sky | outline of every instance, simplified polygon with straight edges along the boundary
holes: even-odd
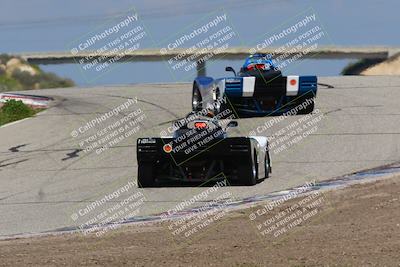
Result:
[[[349,46],[398,46],[400,40],[398,32],[400,1],[396,0],[379,1],[369,0],[335,0],[230,0],[204,0],[200,1],[182,0],[165,0],[161,1],[151,0],[142,1],[130,0],[109,1],[103,0],[71,0],[67,1],[55,0],[1,0],[0,17],[0,53],[43,51],[67,51],[71,43],[97,29],[108,26],[107,22],[118,16],[126,14],[127,10],[134,8],[139,15],[142,24],[151,38],[142,44],[141,48],[158,47],[165,45],[186,30],[190,31],[217,12],[226,13],[231,26],[237,34],[230,42],[229,46],[252,46],[272,31],[285,28],[298,15],[311,9],[318,19],[318,25],[322,26],[327,35],[318,42],[322,45]],[[160,62],[133,63],[121,64],[113,70],[97,79],[87,79],[76,64],[52,65],[40,66],[61,75],[71,77],[80,85],[173,81],[186,81],[192,79],[194,74],[175,77],[169,73],[168,66]],[[300,74],[310,73],[325,76],[338,74],[342,68],[353,60],[304,60],[296,70]],[[230,64],[237,68],[241,65],[240,61],[229,62],[224,59],[207,65],[207,74],[224,75],[224,65]],[[147,74],[148,68],[158,72],[157,76]],[[138,75],[128,75],[134,73]]]

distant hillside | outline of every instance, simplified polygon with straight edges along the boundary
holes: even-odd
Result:
[[[21,58],[5,54],[0,54],[0,92],[8,91],[25,90],[35,89],[50,88],[70,87],[75,85],[71,79],[62,78],[53,73],[45,72],[35,65],[30,64]]]
[[[359,75],[364,71],[371,67],[372,66],[374,66],[384,61],[384,59],[362,59],[352,63],[348,64],[342,71],[341,74],[344,75]]]
[[[354,63],[350,64],[344,68],[341,74],[344,75],[400,75],[400,53],[385,60],[381,59],[362,59]]]
[[[381,63],[368,68],[362,72],[360,73],[363,75],[400,75],[400,54],[396,54],[396,55]]]

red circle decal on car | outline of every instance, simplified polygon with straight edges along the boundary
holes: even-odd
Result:
[[[172,145],[168,144],[165,144],[163,147],[164,152],[169,153],[172,151]]]
[[[290,82],[290,84],[293,86],[297,84],[295,83],[297,83],[295,79],[291,79]]]

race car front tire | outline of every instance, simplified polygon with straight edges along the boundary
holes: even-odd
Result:
[[[155,182],[154,178],[154,174],[153,170],[154,170],[152,162],[142,162],[138,164],[138,187],[141,188],[149,187],[153,186]]]
[[[192,97],[192,111],[201,111],[202,109],[202,99],[200,91],[196,83],[193,84]]]

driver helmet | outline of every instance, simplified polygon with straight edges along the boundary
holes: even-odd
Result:
[[[246,71],[253,70],[268,70],[273,69],[275,68],[274,64],[272,60],[272,56],[269,54],[256,53],[251,55],[246,59],[244,64],[243,66],[243,70],[248,70]]]

